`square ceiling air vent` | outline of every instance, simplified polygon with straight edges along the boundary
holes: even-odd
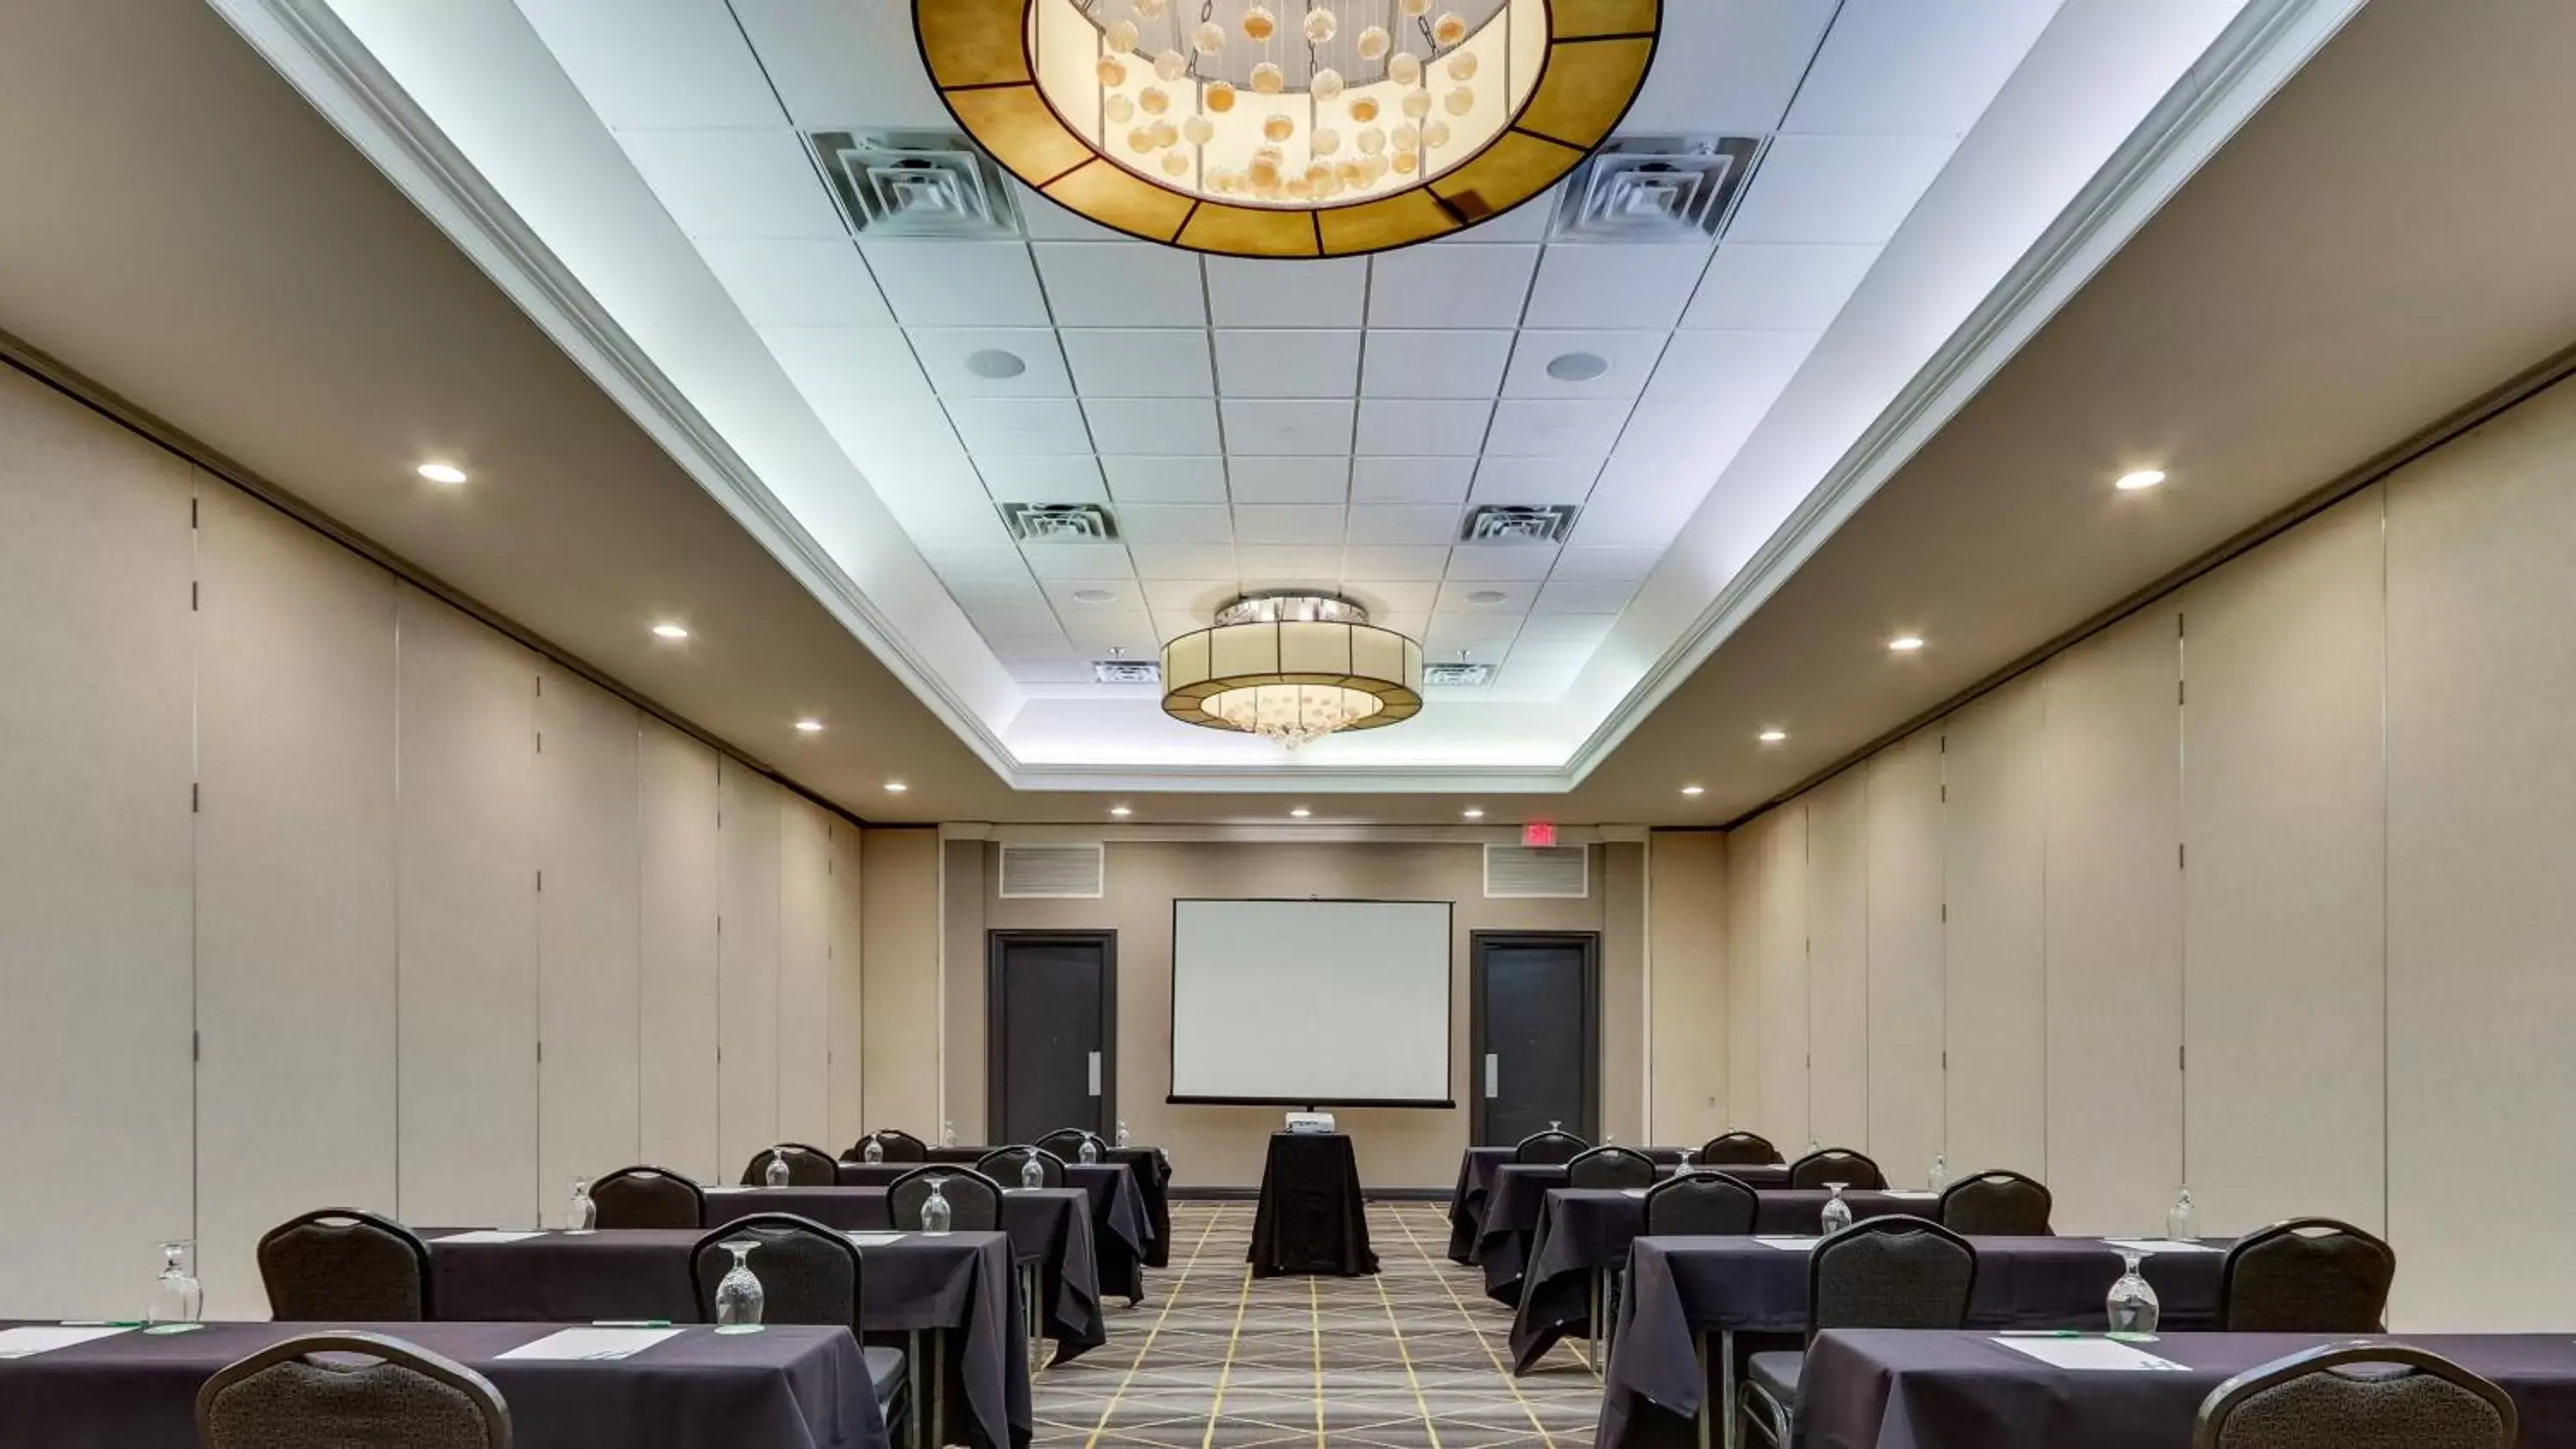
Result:
[[[1483,663],[1454,662],[1450,663],[1426,663],[1423,672],[1424,685],[1434,687],[1479,687],[1489,683],[1492,673],[1492,665]]]
[[[1561,544],[1570,532],[1580,509],[1573,505],[1485,505],[1470,509],[1459,536],[1462,544]]]
[[[1151,661],[1110,659],[1094,661],[1093,666],[1096,682],[1103,684],[1124,685],[1158,685],[1161,679],[1159,664]]]
[[[916,237],[946,239],[1015,238],[1021,235],[1020,218],[1010,190],[997,166],[963,137],[945,133],[905,131],[871,132],[823,131],[806,138],[853,232],[869,240]]]
[[[1014,539],[1028,543],[1090,543],[1115,541],[1119,536],[1114,517],[1101,505],[1087,503],[1069,504],[1006,503],[998,505]]]
[[[1663,135],[1616,138],[1580,165],[1567,181],[1551,223],[1549,240],[1606,243],[1704,242],[1719,235],[1754,164],[1760,142],[1748,137]]]

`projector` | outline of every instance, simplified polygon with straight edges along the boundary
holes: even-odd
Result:
[[[1286,1131],[1295,1134],[1327,1134],[1335,1131],[1335,1119],[1332,1113],[1318,1112],[1291,1112],[1286,1114]]]

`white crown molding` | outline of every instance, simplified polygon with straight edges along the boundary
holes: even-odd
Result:
[[[1320,821],[1311,823],[1243,822],[1228,824],[1105,823],[1100,825],[949,822],[938,827],[942,841],[986,841],[1010,844],[1087,844],[1170,843],[1331,845],[1409,843],[1475,847],[1520,844],[1517,828],[1488,826],[1384,825]],[[1643,826],[1565,826],[1559,828],[1558,845],[1569,847],[1646,842],[1651,831]]]

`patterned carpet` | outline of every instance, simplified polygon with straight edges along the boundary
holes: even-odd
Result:
[[[1598,1380],[1562,1349],[1531,1379],[1508,1375],[1510,1313],[1483,1296],[1479,1272],[1447,1261],[1445,1211],[1439,1203],[1378,1203],[1370,1207],[1370,1231],[1384,1270],[1373,1279],[1249,1279],[1244,1262],[1254,1211],[1250,1203],[1174,1203],[1172,1267],[1152,1274],[1144,1306],[1111,1309],[1110,1344],[1068,1365],[1048,1369],[1035,1383],[1036,1445],[1098,1449],[1251,1449],[1255,1446],[1331,1445],[1338,1449],[1571,1449],[1590,1444],[1599,1402]]]

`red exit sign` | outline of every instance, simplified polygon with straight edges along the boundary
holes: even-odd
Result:
[[[1523,824],[1520,841],[1524,847],[1535,848],[1554,847],[1557,843],[1557,832],[1554,824],[1547,822],[1531,822]]]

